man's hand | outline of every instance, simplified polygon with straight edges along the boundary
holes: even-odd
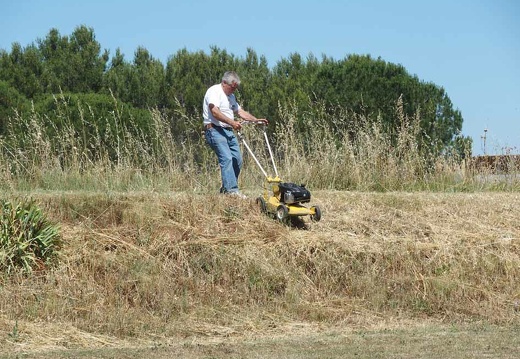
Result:
[[[241,130],[242,126],[240,122],[238,121],[232,121],[231,123],[231,127],[232,125],[233,130],[237,131]]]
[[[254,120],[245,120],[241,122],[247,124],[247,123],[259,125],[268,125],[268,120],[266,119],[256,119]]]

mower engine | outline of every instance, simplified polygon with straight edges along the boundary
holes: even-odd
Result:
[[[288,204],[299,203],[303,203],[310,202],[311,198],[310,192],[306,189],[304,184],[300,185],[293,183],[288,183],[282,182],[278,184],[280,196],[280,201]]]

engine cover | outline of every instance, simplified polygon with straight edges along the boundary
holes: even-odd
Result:
[[[278,184],[280,191],[280,201],[288,204],[300,202],[301,203],[309,202],[311,198],[310,192],[306,189],[304,185],[298,185],[294,183],[288,183],[282,182]]]

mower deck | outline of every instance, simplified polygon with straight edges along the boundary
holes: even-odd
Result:
[[[258,197],[256,201],[263,213],[274,216],[279,221],[284,222],[291,217],[302,216],[309,216],[312,221],[317,222],[321,220],[321,209],[316,205],[308,207],[302,203],[310,201],[310,194],[307,190],[308,197],[307,195],[303,201],[294,201],[292,193],[283,193],[280,189],[282,183],[277,177],[276,179],[268,178],[267,183],[271,185],[272,193],[269,193],[266,186],[263,196]],[[293,184],[288,184],[294,187],[304,188],[304,186],[297,186]]]

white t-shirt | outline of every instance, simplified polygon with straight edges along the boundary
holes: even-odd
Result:
[[[222,88],[222,84],[217,84],[210,87],[207,91],[204,98],[203,105],[203,121],[204,125],[211,123],[223,127],[231,127],[227,124],[222,122],[215,119],[209,108],[209,105],[212,104],[219,108],[222,113],[228,118],[233,119],[235,113],[237,113],[240,108],[239,104],[237,102],[234,94],[227,96]]]

